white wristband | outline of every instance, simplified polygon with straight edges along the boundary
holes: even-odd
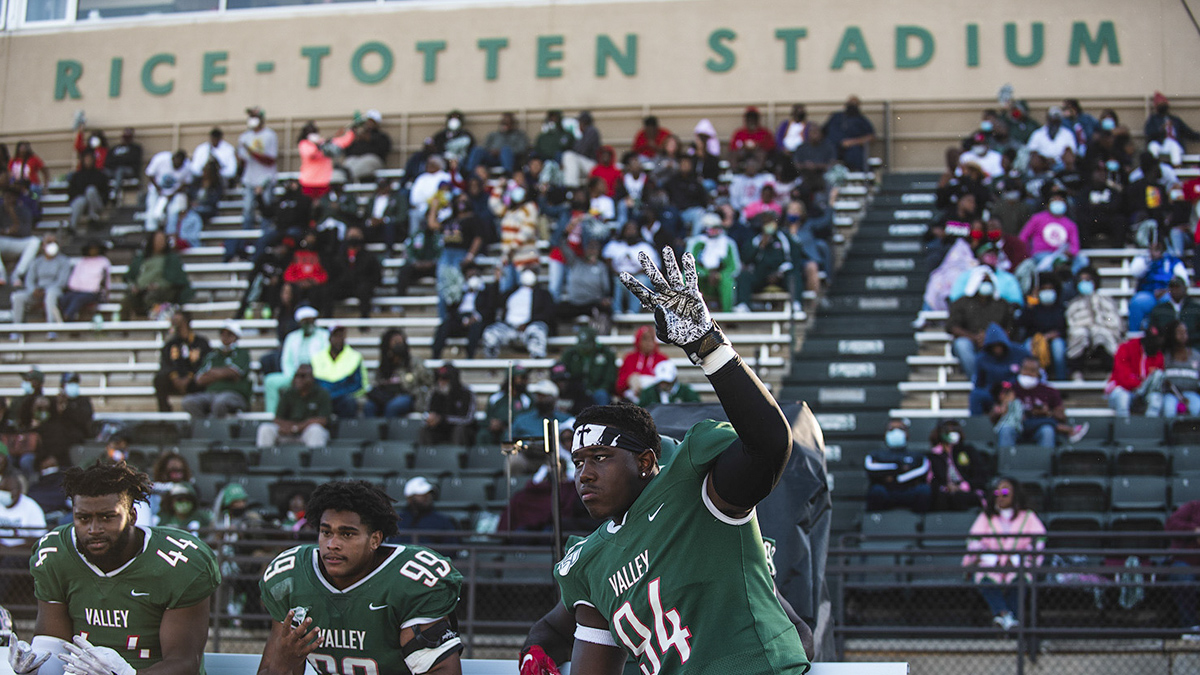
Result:
[[[617,645],[610,632],[607,630],[590,627],[577,624],[574,635],[576,639],[591,643],[607,646],[616,647]]]
[[[727,363],[737,357],[737,354],[729,344],[723,344],[703,358],[700,364],[705,375],[710,376],[716,372]]]

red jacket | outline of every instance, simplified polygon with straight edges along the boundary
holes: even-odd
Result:
[[[318,285],[328,282],[328,274],[321,262],[319,255],[314,251],[302,249],[296,251],[291,262],[285,270],[283,277],[285,282],[292,283],[303,281],[311,281]]]
[[[669,359],[656,345],[653,351],[649,354],[643,354],[637,350],[637,343],[645,332],[653,334],[654,328],[651,326],[642,326],[636,331],[633,350],[624,356],[616,378],[615,388],[619,395],[624,395],[629,386],[629,377],[635,374],[653,375],[655,366],[660,362]]]
[[[1130,391],[1136,390],[1150,373],[1163,368],[1164,357],[1162,351],[1152,356],[1147,356],[1144,351],[1141,339],[1131,339],[1121,344],[1118,348],[1115,356],[1112,374],[1106,384],[1105,393],[1109,394],[1117,387]]]
[[[1193,532],[1200,527],[1200,500],[1195,500],[1184,504],[1167,519],[1164,529],[1169,532]],[[1192,555],[1175,554],[1175,560],[1185,562],[1190,565],[1195,566],[1200,565],[1200,555],[1194,555],[1200,548],[1200,534],[1195,538],[1183,538],[1172,540],[1171,545],[1173,549],[1189,551]]]

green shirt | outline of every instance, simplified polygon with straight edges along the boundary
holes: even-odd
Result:
[[[323,387],[314,386],[307,397],[294,388],[288,388],[282,392],[275,417],[282,420],[298,422],[317,417],[330,417],[332,413],[332,406],[330,394]]]
[[[357,673],[406,674],[410,672],[404,662],[399,641],[401,629],[427,623],[453,614],[459,600],[462,578],[445,557],[419,546],[406,545],[384,546],[392,550],[388,558],[362,580],[343,590],[334,589],[320,570],[318,545],[303,545],[284,551],[267,567],[259,584],[262,603],[275,621],[282,623],[290,609],[303,607],[323,636],[323,642],[309,658],[318,673]]]
[[[691,403],[700,401],[699,395],[688,385],[683,383],[678,383],[669,393],[667,403]],[[661,390],[656,386],[644,388],[639,396],[638,405],[643,408],[662,403]]]
[[[707,499],[704,485],[710,466],[737,436],[730,424],[706,420],[693,425],[672,459],[632,505],[621,524],[608,521],[585,539],[574,538],[555,572],[565,606],[592,605],[609,621],[609,631],[616,642],[638,658],[643,671],[669,675],[779,674],[798,675],[807,671],[808,663],[795,626],[790,622],[776,598],[763,542],[754,512],[739,521],[720,513]]]
[[[162,661],[159,631],[165,610],[191,607],[208,599],[222,582],[214,555],[207,544],[190,534],[173,528],[141,527],[145,539],[143,549],[125,566],[106,574],[90,563],[76,550],[73,527],[69,524],[54,529],[38,541],[30,560],[35,595],[39,601],[65,604],[72,620],[74,634],[82,635],[94,645],[113,648],[138,671]]]
[[[210,350],[197,372],[197,377],[213,369],[228,367],[232,368],[239,373],[240,377],[235,380],[219,380],[209,383],[205,390],[211,393],[230,391],[240,394],[248,404],[251,399],[252,385],[249,377],[250,365],[250,356],[248,351],[235,346],[231,351],[227,352],[220,348]]]

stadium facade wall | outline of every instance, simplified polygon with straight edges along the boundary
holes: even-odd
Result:
[[[940,153],[904,147],[904,130],[916,141],[936,128],[969,128],[1002,83],[1012,83],[1019,97],[1050,101],[1067,94],[1099,106],[1110,100],[1132,112],[1138,128],[1148,95],[1158,89],[1176,98],[1200,97],[1200,83],[1189,70],[1200,57],[1197,29],[1177,0],[1018,0],[986,4],[955,1],[789,0],[660,0],[656,2],[467,2],[417,0],[385,4],[343,4],[66,22],[54,26],[22,25],[9,10],[8,30],[0,35],[0,135],[60,134],[76,109],[86,109],[90,123],[105,128],[150,128],[151,143],[191,147],[211,124],[240,121],[242,108],[262,104],[273,124],[320,117],[341,125],[353,110],[380,109],[399,138],[400,154],[439,126],[445,111],[455,108],[487,116],[470,119],[477,137],[493,129],[496,110],[519,110],[531,132],[547,108],[611,110],[597,120],[609,140],[631,139],[642,113],[660,112],[671,129],[686,137],[698,115],[712,114],[723,135],[732,131],[745,104],[767,108],[772,122],[783,117],[793,101],[810,102],[815,116],[832,109],[851,92],[862,96],[881,130],[893,130],[893,167],[940,165]],[[901,113],[906,105],[919,122],[908,124]],[[889,124],[883,124],[884,101],[891,104]]]

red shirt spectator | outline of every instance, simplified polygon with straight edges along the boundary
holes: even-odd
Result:
[[[768,130],[760,125],[760,115],[757,109],[749,106],[744,113],[744,126],[736,130],[732,138],[731,147],[736,152],[762,150],[768,152],[774,151],[775,145],[775,138]]]
[[[647,116],[643,122],[643,128],[635,135],[632,150],[645,157],[652,158],[656,156],[663,145],[672,134],[667,128],[659,127],[657,116]]]
[[[622,176],[620,169],[615,166],[615,150],[610,146],[603,146],[599,152],[597,165],[590,171],[590,176],[599,177],[605,181],[607,187],[606,194],[610,197],[614,196],[617,184],[621,180]]]
[[[76,132],[74,143],[74,148],[77,155],[87,150],[91,151],[95,158],[95,168],[101,170],[105,170],[105,163],[107,156],[109,150],[107,146],[102,132],[96,131],[86,138],[82,129]]]
[[[660,351],[652,326],[642,326],[635,334],[634,349],[624,356],[616,380],[616,391],[630,399],[636,401],[644,384],[654,376],[654,367],[659,363],[669,358]]]
[[[13,157],[8,165],[8,170],[12,179],[16,181],[26,181],[32,186],[40,186],[45,182],[49,182],[49,177],[43,161],[40,157],[34,154],[28,141],[21,141],[16,146]]]
[[[1139,388],[1150,373],[1163,368],[1164,357],[1162,351],[1157,351],[1149,356],[1145,351],[1144,346],[1145,337],[1128,340],[1120,345],[1114,358],[1113,370],[1106,384],[1105,393],[1109,394],[1118,387],[1131,392]]]

